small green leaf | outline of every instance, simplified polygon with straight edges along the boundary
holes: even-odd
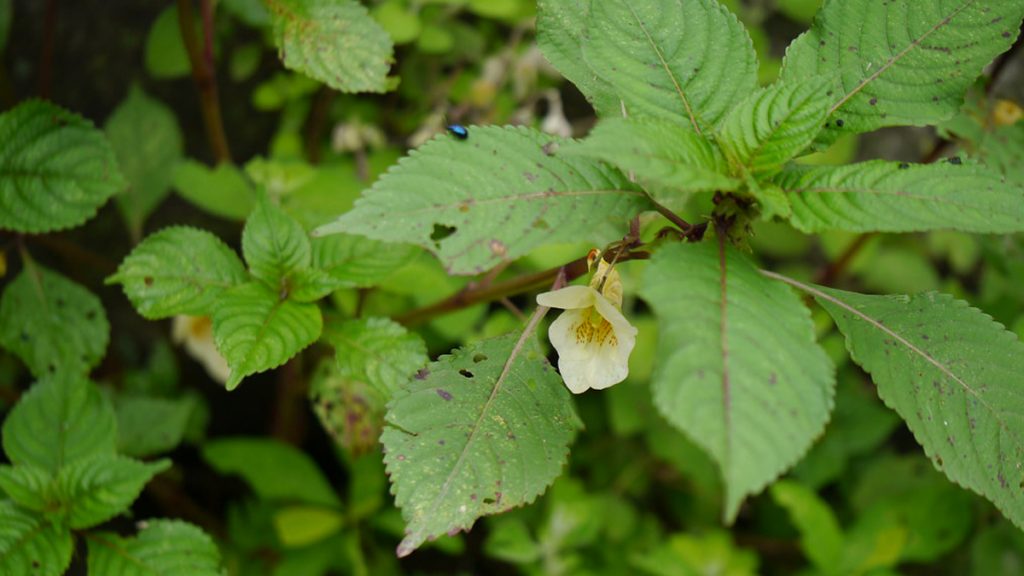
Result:
[[[385,448],[385,461],[396,503],[407,523],[406,534],[398,548],[398,556],[406,556],[428,539],[459,530],[469,530],[477,518],[533,502],[562,470],[577,421],[566,389],[533,340],[514,334],[463,347],[427,366],[425,377],[412,380],[388,405],[387,424],[381,438]]]
[[[373,17],[388,33],[395,44],[405,44],[415,41],[419,36],[422,26],[418,12],[401,0],[388,0],[375,7],[372,13]]]
[[[311,457],[292,446],[271,439],[238,437],[220,439],[207,443],[202,450],[203,457],[214,469],[223,474],[237,474],[242,476],[260,498],[280,503],[304,503],[336,508],[340,506],[340,500]]]
[[[649,190],[658,200],[665,200],[680,192],[729,191],[736,190],[741,182],[728,176],[729,166],[723,154],[716,145],[686,126],[652,120],[612,118],[600,122],[585,140],[567,143],[559,148],[558,155],[590,157],[612,164],[624,172],[634,175],[642,182],[649,182],[658,186]]]
[[[583,58],[582,45],[586,32],[586,26],[591,9],[591,0],[537,0],[537,43],[546,58],[561,74],[578,88],[592,105],[600,117],[606,117],[620,114],[620,101],[609,84],[596,75]]]
[[[114,152],[101,131],[79,116],[47,102],[33,100],[23,103],[0,115],[0,228],[25,233],[43,233],[77,226],[90,219],[107,200],[125,187],[125,182],[118,169]]]
[[[57,478],[58,491],[66,508],[68,525],[73,529],[86,529],[99,524],[125,511],[139,495],[145,484],[156,474],[170,467],[171,462],[165,459],[151,463],[146,463],[121,456],[107,455],[78,460],[61,469]]]
[[[297,548],[310,545],[337,533],[344,523],[345,517],[335,510],[312,506],[300,506],[287,506],[275,512],[273,519],[274,528],[279,540],[287,548]]]
[[[827,116],[829,101],[825,94],[829,84],[818,77],[789,83],[778,83],[755,92],[747,97],[725,117],[718,135],[720,144],[733,164],[756,176],[763,176],[775,173],[788,161],[810,146],[821,129]]]
[[[136,241],[142,236],[142,228],[145,220],[169,193],[175,170],[183,155],[183,137],[173,112],[158,100],[149,97],[139,87],[134,87],[127,97],[109,117],[105,126],[105,131],[117,158],[118,163],[128,183],[128,189],[114,197]]]
[[[296,270],[289,276],[287,284],[288,288],[287,298],[293,301],[302,303],[320,300],[336,290],[347,286],[346,282],[340,281],[325,271],[312,268]]]
[[[278,206],[272,203],[265,195],[261,195],[254,210],[247,220],[242,234],[242,251],[252,275],[264,281],[270,286],[275,288],[279,286],[284,278],[297,270],[309,267],[311,260],[311,250],[309,238],[299,223],[288,215]]]
[[[114,406],[117,417],[118,443],[118,452],[129,456],[144,457],[162,453],[173,449],[179,445],[184,437],[191,419],[197,410],[198,398],[194,396],[185,396],[173,399],[139,395],[120,394],[115,397]]]
[[[222,163],[212,169],[194,160],[187,160],[179,164],[173,179],[173,184],[179,195],[206,212],[228,219],[241,221],[247,218],[255,206],[257,195],[241,170],[232,164]]]
[[[222,0],[217,6],[222,6],[225,10],[231,13],[244,23],[255,28],[260,28],[269,27],[271,23],[270,14],[262,0]]]
[[[144,61],[147,72],[153,77],[159,79],[168,79],[186,76],[190,73],[191,67],[182,37],[177,6],[169,6],[161,11],[149,30],[146,41]]]
[[[23,464],[18,466],[0,465],[0,489],[5,495],[24,508],[39,512],[46,511],[50,504],[57,499],[54,493],[53,482],[53,476],[47,470],[31,465]]]
[[[994,130],[980,143],[977,152],[979,160],[984,164],[1018,185],[1024,187],[1024,171],[1019,169],[1024,163],[1024,122],[1018,121],[1012,125],[1000,127]]]
[[[108,344],[110,327],[100,300],[88,290],[57,273],[33,264],[25,267],[15,280],[8,285],[0,299],[0,345],[21,358],[35,377],[61,372],[86,373],[103,358]]]
[[[939,229],[949,229],[985,233],[1002,233],[1024,230],[1024,188],[1007,183],[1003,177],[980,166],[951,164],[911,165],[904,163],[871,161],[839,167],[792,167],[778,175],[774,181],[788,194],[792,207],[791,223],[805,232],[818,232],[828,230],[906,232]]]
[[[60,469],[81,459],[114,454],[116,442],[116,418],[109,403],[94,384],[82,377],[63,374],[39,382],[23,395],[3,423],[3,447],[8,458],[14,465],[31,465],[45,470],[55,476]]]
[[[529,564],[535,562],[541,557],[542,549],[532,536],[526,524],[521,519],[513,518],[500,518],[491,526],[484,544],[484,551],[487,556],[515,564]]]
[[[717,242],[671,245],[657,252],[647,268],[642,296],[652,306],[659,319],[658,363],[652,385],[655,404],[665,417],[709,453],[719,465],[726,489],[725,519],[733,520],[745,496],[758,492],[801,458],[824,428],[831,411],[834,385],[833,366],[822,349],[816,345],[809,312],[796,295],[764,278],[746,258],[719,238]]]
[[[195,526],[176,520],[150,520],[142,523],[143,529],[134,538],[126,538],[110,533],[93,533],[88,539],[88,573],[92,575],[115,576],[137,576],[141,574],[158,574],[162,576],[223,576],[227,573],[221,569],[220,553],[212,539]]]
[[[632,557],[632,564],[647,574],[654,576],[681,576],[719,574],[730,576],[753,576],[758,573],[758,556],[753,552],[735,545],[729,533],[722,531],[713,531],[701,535],[683,534],[670,535],[665,542],[647,553]]]
[[[1024,3],[1003,0],[943,0],[934,2],[855,0],[827,2],[814,21],[813,27],[792,43],[787,52],[781,76],[784,81],[828,77],[833,83],[829,111],[830,119],[820,139],[829,143],[845,133],[869,132],[885,126],[933,124],[951,117],[960,109],[967,89],[994,58],[1013,44],[1024,16]]]
[[[312,260],[314,266],[326,272],[344,287],[358,287],[362,288],[374,286],[392,273],[410,262],[419,251],[416,246],[372,240],[361,236],[345,234],[335,234],[330,236],[314,238],[312,242]]]
[[[340,374],[373,386],[383,399],[388,399],[412,378],[414,374],[428,362],[426,345],[421,337],[385,317],[346,321],[325,331],[324,338],[335,348],[335,360]]]
[[[734,15],[716,0],[602,0],[592,2],[582,48],[585,61],[618,95],[626,112],[631,116],[645,116],[687,124],[699,133],[712,128],[725,114],[757,87],[757,60],[750,37]]]
[[[844,535],[836,517],[826,502],[819,498],[817,494],[796,482],[784,480],[776,483],[770,490],[775,502],[788,511],[792,522],[801,534],[801,546],[806,557],[811,560],[816,568],[826,574],[834,572],[836,560],[842,557],[844,546]]]
[[[115,274],[106,280],[107,284],[119,283],[139,314],[148,319],[159,319],[181,314],[197,316],[209,315],[220,295],[226,290],[246,281],[247,275],[238,256],[217,237],[207,231],[177,226],[164,229],[149,236],[126,257]]]
[[[558,145],[567,141],[523,128],[471,127],[466,141],[444,136],[432,139],[382,176],[349,213],[313,232],[320,235],[340,232],[363,235],[379,240],[414,243],[434,252],[453,274],[474,274],[527,253],[537,247],[549,243],[587,240],[602,245],[624,234],[626,221],[646,206],[645,197],[617,172],[585,159],[562,158],[552,155]]]
[[[212,316],[214,336],[218,348],[230,366],[231,373],[226,385],[229,390],[235,389],[244,377],[280,366],[316,340],[321,335],[322,319],[320,311],[316,304],[294,302],[280,299],[278,295],[262,284],[255,282],[249,282],[226,291],[216,304]]]
[[[24,510],[11,501],[0,499],[0,573],[7,575],[58,576],[64,574],[71,562],[74,543],[71,532],[65,527],[51,524],[36,514]]]
[[[392,42],[387,32],[369,16],[365,8],[355,0],[266,0],[273,24],[274,38],[285,66],[314,78],[341,92],[385,92],[388,86],[386,78],[393,51]]]

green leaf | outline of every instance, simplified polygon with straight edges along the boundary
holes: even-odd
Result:
[[[842,557],[844,546],[844,535],[836,517],[825,501],[812,491],[795,482],[783,480],[772,486],[771,493],[774,500],[789,513],[792,522],[801,534],[801,547],[806,557],[823,573],[834,573],[836,560]]]
[[[287,506],[274,513],[273,522],[277,537],[286,548],[298,548],[318,542],[338,532],[346,518],[337,511],[314,506]]]
[[[340,447],[354,455],[369,453],[377,449],[384,416],[384,407],[389,397],[382,395],[379,389],[362,380],[358,380],[340,371],[336,363],[330,359],[324,359],[318,366],[311,380],[309,388],[309,400],[323,428]]]
[[[318,235],[340,232],[364,235],[377,240],[414,243],[434,252],[453,274],[473,274],[521,256],[544,244],[588,240],[601,245],[624,234],[626,221],[646,206],[645,197],[617,172],[584,159],[561,158],[550,154],[563,140],[524,128],[470,127],[468,141],[442,136],[431,140],[382,176],[349,213],[313,232]]]
[[[234,389],[244,377],[280,366],[316,340],[320,335],[322,327],[322,317],[316,304],[295,302],[280,299],[277,294],[261,283],[249,282],[226,291],[218,301],[212,314],[214,336],[217,347],[231,368],[231,373],[226,385],[228,390]]]
[[[65,371],[84,374],[99,363],[105,354],[109,338],[110,327],[100,300],[88,290],[57,273],[33,263],[25,267],[15,280],[8,285],[0,299],[0,345],[21,358],[36,377]]]
[[[1020,170],[1020,166],[1024,165],[1024,122],[1019,121],[1012,125],[999,127],[991,132],[980,144],[977,153],[981,162],[1004,176],[1009,180],[1020,186],[1024,186],[1024,173]]]
[[[140,574],[158,574],[162,576],[223,576],[227,573],[221,569],[220,553],[212,539],[195,526],[177,520],[150,520],[142,523],[143,528],[135,538],[126,538],[110,533],[92,533],[88,539],[88,573],[92,575],[113,576],[136,576]]]
[[[181,314],[197,316],[209,315],[223,292],[246,281],[247,275],[240,259],[226,244],[209,232],[192,228],[176,226],[164,229],[149,236],[124,259],[117,272],[106,280],[107,284],[119,283],[139,314],[148,319],[159,319]]]
[[[43,233],[77,226],[90,219],[107,200],[126,186],[118,169],[114,152],[101,131],[79,116],[47,102],[30,100],[0,115],[0,229],[29,233]]]
[[[799,460],[823,429],[831,411],[834,382],[833,366],[816,342],[808,310],[791,291],[762,277],[749,261],[719,237],[718,246],[713,242],[671,245],[656,253],[647,269],[641,294],[659,316],[659,359],[652,385],[655,403],[667,419],[708,452],[719,465],[726,489],[725,519],[734,519],[744,496],[758,492]]]
[[[385,30],[369,16],[365,8],[354,0],[265,0],[272,17],[274,38],[285,67],[305,74],[341,92],[385,92],[389,86],[386,78],[393,51],[391,39]]]
[[[170,467],[171,462],[167,459],[151,463],[145,463],[122,456],[106,455],[79,460],[61,469],[57,480],[62,502],[66,505],[67,520],[71,529],[86,529],[104,522],[128,509],[138,496],[146,483],[156,474]]]
[[[582,47],[586,32],[586,26],[591,9],[591,0],[537,0],[537,43],[548,62],[581,91],[600,116],[620,115],[620,101],[610,85],[599,77],[587,64],[583,58]]]
[[[649,191],[658,199],[666,199],[679,192],[697,192],[721,190],[736,190],[740,183],[727,175],[729,171],[728,162],[717,146],[688,127],[654,120],[612,118],[601,121],[585,140],[567,143],[559,148],[559,155],[589,157],[612,164],[624,172],[635,175],[640,181],[646,181],[657,185]]]
[[[830,118],[820,139],[830,143],[843,134],[873,131],[884,126],[933,124],[953,116],[963,103],[965,93],[987,64],[1013,44],[1024,16],[1024,3],[1001,0],[941,0],[925,3],[906,0],[879,2],[872,0],[828,1],[815,19],[813,27],[793,42],[787,51],[781,76],[785,81],[821,77],[833,81],[829,112]]]
[[[0,465],[0,489],[5,495],[24,508],[39,512],[47,511],[51,503],[57,500],[53,486],[53,478],[50,472],[38,467],[24,464],[19,466]]]
[[[753,552],[735,545],[727,531],[713,531],[701,535],[677,534],[669,536],[665,542],[649,552],[632,558],[632,564],[647,574],[658,576],[682,576],[720,574],[727,576],[753,576],[758,573],[758,556]]]
[[[308,268],[298,270],[292,273],[285,284],[287,288],[287,298],[293,301],[302,303],[309,302],[314,302],[323,298],[335,291],[346,286],[348,284],[338,280],[323,270]]]
[[[730,11],[715,0],[603,0],[592,2],[582,48],[585,61],[619,95],[629,116],[646,116],[688,124],[699,133],[712,127],[732,108],[755,89],[757,78],[757,58],[747,32]]]
[[[222,474],[236,474],[242,476],[260,498],[283,503],[304,503],[336,508],[340,506],[340,500],[311,457],[290,445],[272,439],[236,437],[219,439],[208,443],[202,449],[203,458],[215,469]]]
[[[219,5],[248,25],[257,28],[269,27],[271,23],[270,14],[262,0],[222,0]]]
[[[458,349],[428,366],[423,377],[414,380],[388,404],[387,424],[381,438],[385,448],[385,462],[397,504],[407,523],[406,534],[397,550],[399,557],[408,555],[428,539],[470,527],[479,516],[497,513],[532,502],[561,471],[577,424],[569,394],[532,339],[511,334]]]
[[[257,195],[241,170],[232,164],[222,163],[212,169],[194,160],[187,160],[179,164],[173,179],[173,184],[179,195],[208,213],[232,220],[245,220],[255,207]]]
[[[64,374],[38,382],[23,395],[3,423],[3,445],[5,453],[13,464],[37,466],[55,476],[60,469],[81,459],[114,454],[116,442],[116,418],[108,402],[95,385],[83,377]]]
[[[828,84],[819,77],[802,80],[775,84],[757,91],[747,97],[725,117],[718,135],[720,144],[733,164],[756,176],[763,176],[775,173],[788,161],[810,146],[821,129],[827,116],[829,102],[825,94]]]
[[[491,526],[484,544],[484,551],[487,556],[515,564],[530,564],[540,559],[543,550],[539,544],[534,540],[526,523],[520,519],[499,517]]]
[[[162,10],[150,28],[147,36],[144,57],[144,61],[147,72],[153,77],[159,79],[168,79],[187,76],[190,72],[191,67],[183,40],[179,21],[177,6],[169,6]]]
[[[21,508],[9,500],[0,500],[0,573],[7,575],[58,576],[63,575],[71,562],[74,545],[72,534],[67,528],[49,523],[37,515]]]
[[[777,175],[776,182],[786,193],[792,205],[791,223],[807,233],[829,230],[902,232],[948,229],[985,233],[1000,233],[1024,230],[1024,188],[1007,183],[1002,177],[980,166],[944,164],[920,165],[880,161],[872,161],[839,167],[793,167]]]
[[[373,240],[360,236],[345,234],[335,234],[330,236],[314,238],[312,242],[312,261],[314,266],[326,272],[342,286],[364,288],[374,286],[392,273],[410,262],[420,250],[414,246]]]
[[[884,402],[899,413],[937,468],[956,483],[989,499],[1016,525],[1024,527],[1024,475],[1017,464],[1024,458],[1024,407],[1015,395],[1024,367],[1024,345],[1013,334],[967,303],[935,292],[912,296],[869,296],[787,281],[814,296],[833,318],[845,336],[852,359],[870,373]]]
[[[143,225],[146,219],[169,193],[175,170],[183,155],[183,138],[173,112],[159,101],[149,97],[139,87],[135,87],[107,120],[105,131],[117,158],[118,163],[128,183],[127,190],[114,197],[135,239],[141,238]]]
[[[139,395],[121,394],[115,397],[114,405],[117,417],[118,445],[118,452],[130,456],[141,457],[150,456],[172,450],[179,445],[184,437],[191,419],[197,410],[198,398],[194,396],[185,396],[173,399]]]
[[[276,288],[286,276],[299,269],[307,268],[311,261],[311,250],[309,238],[301,225],[268,199],[265,195],[261,195],[254,210],[247,220],[242,234],[242,248],[245,259],[253,276],[264,281],[270,286]]]
[[[384,399],[388,399],[412,378],[414,374],[428,362],[426,345],[419,335],[409,332],[402,326],[386,318],[371,318],[346,321],[325,331],[324,338],[335,348],[335,360],[340,374],[370,384]]]

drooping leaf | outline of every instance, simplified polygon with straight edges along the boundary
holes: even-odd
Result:
[[[648,190],[659,200],[670,198],[681,192],[721,191],[737,190],[740,182],[728,176],[729,167],[725,157],[716,145],[687,126],[646,119],[628,119],[614,118],[601,121],[585,140],[567,143],[559,148],[558,155],[589,157],[610,163],[626,173],[635,175],[639,180],[657,184]]]
[[[792,292],[760,276],[748,260],[720,239],[717,247],[714,242],[668,246],[656,253],[647,269],[642,294],[659,318],[659,359],[652,385],[655,403],[666,418],[708,452],[719,465],[726,489],[725,519],[733,520],[745,495],[756,493],[798,461],[822,431],[831,411],[834,382],[833,366],[821,348],[816,345],[808,310]]]
[[[335,280],[345,287],[370,287],[375,285],[393,272],[411,261],[419,249],[413,245],[384,242],[347,234],[335,234],[330,236],[314,238],[312,243],[313,265],[326,272]]]
[[[903,232],[946,229],[985,233],[1002,233],[1024,230],[1024,188],[1008,183],[999,175],[979,166],[950,164],[913,165],[884,161],[872,161],[839,167],[793,167],[779,174],[774,181],[786,192],[792,207],[791,223],[805,232],[818,232],[828,230]]]
[[[243,173],[234,164],[222,163],[212,169],[194,160],[186,160],[178,165],[173,178],[173,183],[178,194],[199,208],[211,214],[225,218],[240,221],[246,219],[255,206],[257,195]]]
[[[284,503],[303,503],[334,507],[340,506],[340,501],[328,482],[313,460],[308,455],[294,447],[272,439],[238,437],[217,439],[203,446],[203,458],[221,474],[237,474],[243,477],[257,495],[264,499]]]
[[[431,140],[382,176],[356,204],[355,209],[313,232],[318,235],[342,232],[388,241],[414,243],[434,252],[453,274],[479,273],[503,261],[514,259],[543,244],[585,239],[601,244],[622,236],[629,218],[645,207],[644,196],[615,171],[585,159],[560,158],[552,152],[563,140],[524,128],[470,127],[467,141],[444,136]]]
[[[211,233],[198,229],[176,226],[159,231],[149,236],[124,259],[117,272],[106,280],[108,284],[119,283],[139,314],[148,319],[159,319],[181,314],[201,316],[210,314],[217,299],[225,290],[245,282],[247,275],[240,259],[228,246]]]
[[[195,526],[177,520],[149,520],[142,523],[143,528],[135,537],[127,538],[111,533],[91,534],[88,540],[88,573],[92,575],[115,576],[136,576],[140,574],[158,574],[162,576],[223,576],[227,573],[222,569],[219,551],[212,539]]]
[[[179,398],[163,398],[154,396],[119,394],[115,399],[114,405],[117,417],[118,443],[118,452],[129,456],[144,457],[166,452],[173,449],[179,445],[187,432],[190,421],[198,409],[199,398],[192,396],[183,396]]]
[[[728,9],[715,0],[602,0],[591,3],[582,49],[585,61],[594,72],[612,87],[630,116],[647,116],[689,125],[698,132],[709,130],[737,103],[756,88],[757,59],[750,39],[745,29]]]
[[[175,170],[183,155],[183,137],[173,112],[159,101],[148,96],[136,86],[106,121],[105,131],[117,158],[118,164],[128,183],[127,189],[114,197],[136,241],[142,237],[142,227],[146,219],[169,193]]]
[[[792,522],[801,534],[801,547],[806,557],[821,571],[826,574],[833,572],[838,559],[842,557],[845,543],[844,535],[837,519],[827,503],[811,490],[793,481],[783,480],[772,486],[771,493],[774,500],[789,513]]]
[[[532,339],[514,333],[458,349],[426,367],[425,377],[414,379],[390,402],[381,440],[385,448],[385,461],[395,499],[406,521],[406,534],[398,549],[398,556],[406,556],[428,539],[459,530],[468,530],[479,516],[496,513],[532,502],[561,471],[576,426],[569,394]]]
[[[36,377],[64,371],[85,374],[103,358],[109,339],[110,327],[100,300],[87,289],[48,269],[32,264],[24,268],[17,278],[7,286],[0,300],[0,345],[17,355]]]
[[[283,279],[294,271],[309,267],[311,260],[311,250],[309,238],[300,224],[262,194],[254,210],[247,220],[242,234],[242,248],[244,257],[253,276],[262,280],[272,287],[277,288]]]
[[[74,545],[72,533],[65,527],[49,523],[37,514],[26,511],[9,500],[0,499],[0,573],[12,575],[53,576],[62,576],[70,564]]]
[[[3,445],[5,453],[13,464],[37,466],[55,476],[62,467],[83,459],[114,454],[116,442],[116,418],[108,402],[95,385],[81,376],[62,374],[39,382],[23,395],[3,423]]]
[[[78,460],[62,468],[57,478],[57,483],[69,526],[73,529],[86,529],[101,523],[125,511],[137,498],[145,484],[156,474],[170,467],[171,462],[165,459],[151,463],[146,463],[122,456],[106,455]]]
[[[341,374],[372,385],[386,400],[428,362],[426,345],[421,337],[408,331],[402,326],[386,318],[370,318],[346,321],[325,331],[325,338],[335,348],[335,361]]]
[[[280,366],[321,336],[322,318],[318,305],[311,303],[300,303],[280,299],[278,294],[259,282],[248,282],[228,290],[218,300],[212,314],[214,337],[218,348],[232,370],[226,385],[229,391],[234,389],[246,376]]]
[[[718,135],[720,144],[732,162],[755,176],[764,176],[776,172],[788,161],[811,145],[822,127],[828,112],[829,101],[825,94],[829,84],[820,78],[801,80],[775,84],[757,91],[746,98],[725,117]]]
[[[47,102],[33,100],[23,103],[0,115],[0,228],[25,233],[43,233],[77,226],[90,219],[109,198],[124,188],[125,182],[118,169],[114,152],[101,131],[79,116]]]
[[[265,0],[271,16],[275,41],[285,67],[301,72],[342,92],[384,92],[387,88],[386,76],[392,56],[392,43],[389,35],[367,12],[361,4],[353,0]]]
[[[929,2],[906,0],[879,2],[872,0],[827,2],[815,19],[813,27],[796,40],[788,49],[781,74],[783,81],[822,77],[832,79],[830,118],[820,139],[830,143],[843,134],[873,131],[884,126],[933,124],[953,116],[960,108],[966,91],[989,62],[1013,44],[1024,16],[1024,3],[1003,0],[940,0]]]

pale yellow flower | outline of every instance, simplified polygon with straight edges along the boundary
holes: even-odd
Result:
[[[624,380],[628,375],[628,359],[635,345],[637,330],[621,313],[622,285],[618,273],[602,259],[588,286],[570,286],[538,295],[536,300],[539,305],[566,310],[549,327],[549,338],[559,355],[558,368],[569,390],[577,395],[589,389],[604,389]]]
[[[212,324],[209,317],[179,315],[174,317],[172,325],[172,339],[175,343],[183,344],[187,353],[202,364],[211,378],[222,384],[226,383],[230,374],[230,370],[226,361],[219,352],[215,344],[212,332]]]

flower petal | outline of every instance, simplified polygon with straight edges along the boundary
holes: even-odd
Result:
[[[605,302],[618,316],[621,323],[618,328],[606,319],[597,325],[592,324],[592,308],[565,311],[549,327],[549,338],[559,355],[559,370],[568,388],[574,393],[578,394],[589,389],[604,389],[624,380],[628,374],[628,358],[635,344],[636,330],[609,303]],[[599,302],[604,298],[598,297]]]
[[[635,342],[635,337],[637,333],[637,329],[633,327],[617,307],[611,302],[597,293],[594,304],[599,314],[611,323],[615,330],[616,336],[621,340],[623,336],[628,334]]]
[[[569,286],[553,291],[540,294],[536,297],[536,301],[540,305],[558,309],[571,310],[591,307],[598,296],[597,292],[588,286]]]

